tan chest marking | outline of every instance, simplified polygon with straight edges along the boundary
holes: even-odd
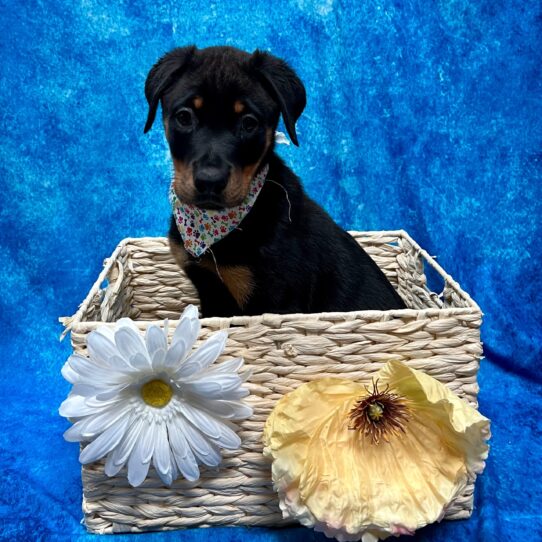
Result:
[[[255,287],[255,282],[252,272],[247,266],[235,265],[219,265],[218,268],[222,281],[241,309],[245,307]],[[170,250],[176,262],[183,270],[189,261],[188,255],[184,247],[175,242],[169,241]],[[212,258],[203,258],[196,264],[218,275],[217,268]]]
[[[218,265],[218,271],[223,282],[226,287],[241,309],[245,307],[254,289],[255,283],[252,272],[247,266],[235,265]],[[198,264],[218,275],[216,266],[212,259],[202,259]]]

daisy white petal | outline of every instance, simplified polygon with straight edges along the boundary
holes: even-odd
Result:
[[[105,471],[108,476],[113,476],[121,470],[128,460],[131,453],[135,445],[139,438],[144,436],[142,429],[146,422],[141,419],[135,419],[127,431],[125,437],[120,443],[109,455],[106,462],[106,467]]]
[[[95,395],[98,400],[106,401],[118,396],[118,394],[129,387],[129,384],[125,384],[114,387],[110,387],[106,389],[102,390]]]
[[[151,358],[151,364],[154,370],[159,370],[165,367],[165,360],[167,352],[166,350],[158,349],[153,354]]]
[[[75,354],[69,357],[65,365],[69,367],[69,375],[71,378],[70,382],[74,383],[87,383],[94,384],[99,383],[102,385],[116,385],[126,380],[125,375],[110,370],[110,368],[99,365],[93,360]]]
[[[128,412],[128,405],[116,409],[114,405],[93,416],[87,416],[73,424],[64,434],[64,438],[70,442],[90,440],[96,436],[103,432],[116,422]]]
[[[108,407],[114,404],[125,400],[126,399],[120,396],[115,396],[106,400],[102,400],[94,396],[84,397],[85,404],[88,408],[95,409],[95,412],[99,412]]]
[[[239,448],[241,444],[241,439],[238,434],[229,427],[224,424],[221,424],[220,435],[218,439],[214,442],[221,447],[227,449],[234,450]]]
[[[149,455],[149,441],[153,441],[153,436],[154,424],[150,424],[146,421],[141,419],[139,425],[133,430],[136,435],[136,439],[135,444],[129,454],[127,467],[128,471],[128,481],[134,488],[142,484],[147,475],[151,462],[152,451]],[[121,457],[119,461],[125,458]]]
[[[142,461],[146,463],[151,461],[154,452],[156,439],[157,427],[157,423],[151,423],[145,422],[144,427],[141,438],[142,442],[141,455],[142,453]]]
[[[140,332],[139,328],[136,324],[132,319],[127,317],[124,317],[117,320],[116,324],[116,328],[118,329],[123,327],[130,328],[133,332],[139,336]]]
[[[133,367],[129,364],[128,360],[124,359],[121,355],[115,355],[110,357],[108,361],[109,361],[109,366],[110,370],[113,370],[122,373],[126,375],[133,375],[134,371]]]
[[[186,356],[188,351],[185,343],[179,341],[172,345],[167,352],[165,358],[163,362],[163,366],[171,369],[179,366]]]
[[[114,462],[114,456],[115,452],[119,449],[120,445],[119,445],[107,456],[105,464],[104,469],[105,474],[110,477],[116,476],[122,469],[125,464],[116,465]],[[127,438],[130,433],[128,433],[124,440]]]
[[[84,396],[85,398],[89,397],[93,397],[100,393],[105,392],[106,388],[96,386],[88,384],[79,383],[75,383],[72,389],[72,393],[76,395]]]
[[[208,466],[212,467],[219,466],[221,459],[221,455],[213,445],[193,426],[188,422],[180,424],[180,427],[189,443],[192,450],[199,461]]]
[[[89,415],[101,410],[100,408],[89,406],[86,404],[85,397],[78,395],[70,394],[62,403],[59,409],[59,415],[70,418],[75,418]]]
[[[223,351],[226,343],[227,335],[227,331],[219,331],[210,337],[195,351],[186,359],[174,376],[176,379],[185,379],[201,371],[211,365]]]
[[[170,466],[170,469],[166,472],[168,473],[162,474],[158,473],[160,478],[164,484],[165,485],[169,487],[173,482],[173,470]],[[169,446],[168,447],[165,451],[168,457],[168,461],[170,461],[170,455],[171,457]]]
[[[190,304],[184,311],[179,320],[175,331],[172,338],[172,345],[176,344],[178,341],[182,341],[187,347],[187,351],[192,348],[199,334],[201,326],[198,316],[198,311],[196,307]]]
[[[192,403],[198,407],[203,408],[215,415],[228,420],[235,420],[246,419],[252,415],[252,408],[244,403],[234,401],[222,400],[210,400],[203,403],[202,403],[200,398]]]
[[[84,448],[80,455],[79,459],[82,464],[89,464],[101,458],[115,448],[119,443],[123,437],[129,424],[129,417],[123,417],[110,427]]]
[[[90,357],[94,363],[98,364],[105,368],[123,373],[128,373],[132,372],[132,368],[124,357],[120,353],[115,343],[114,336],[115,330],[104,326],[90,333],[87,338],[87,346]]]
[[[229,391],[224,392],[218,391],[214,393],[206,395],[201,393],[199,390],[195,390],[189,391],[189,386],[185,385],[182,387],[185,398],[188,400],[202,403],[208,400],[221,400],[237,402],[250,394],[249,390],[240,386]]]
[[[103,432],[122,418],[128,415],[131,409],[130,404],[126,403],[122,406],[114,404],[99,414],[85,419],[85,424],[81,431],[81,437],[85,440],[91,439]],[[84,422],[79,422],[72,427],[79,424]]]
[[[150,466],[150,461],[146,462],[142,461],[142,441],[138,440],[128,460],[128,481],[133,487],[137,487],[142,484],[146,477]]]
[[[172,469],[171,465],[168,439],[167,438],[167,429],[165,423],[155,424],[155,443],[153,457],[153,464],[159,476],[166,485],[171,485],[172,481]]]
[[[78,418],[92,414],[97,414],[111,404],[107,402],[104,402],[97,405],[88,404],[88,399],[80,395],[71,394],[62,403],[58,411],[60,415],[66,418]]]
[[[204,376],[186,381],[181,385],[182,389],[187,391],[189,393],[211,399],[220,398],[228,392],[238,389],[243,383],[240,377],[236,374],[218,374],[208,378]]]
[[[79,375],[72,367],[70,360],[75,357],[83,357],[76,354],[72,354],[65,363],[62,368],[61,371],[62,376],[69,382],[72,384],[74,384],[79,381],[80,378]]]
[[[152,365],[154,369],[161,367],[164,360],[167,349],[167,337],[159,327],[155,325],[152,325],[147,328],[145,339],[147,350],[152,362]]]
[[[114,339],[115,328],[114,326],[106,325],[102,325],[97,328],[94,332],[102,335],[113,343],[115,342]]]
[[[145,355],[139,352],[129,357],[130,365],[138,371],[143,371],[147,370],[151,368],[151,364],[149,358]]]
[[[174,368],[184,360],[194,344],[200,331],[200,323],[198,319],[198,314],[197,309],[193,306],[188,306],[183,313],[178,323],[172,338],[171,346],[164,361],[164,365],[170,368]]]
[[[212,415],[208,414],[201,410],[190,405],[189,403],[185,402],[182,406],[182,413],[188,420],[191,423],[207,436],[213,439],[218,439],[220,436],[220,424]]]
[[[198,479],[200,475],[198,465],[193,453],[182,431],[178,424],[182,422],[168,423],[168,436],[174,458],[179,470],[186,479],[190,481],[194,481]]]
[[[196,427],[208,438],[216,445],[232,450],[238,449],[242,441],[237,434],[229,427],[202,409],[194,407],[187,403],[182,404],[182,413],[192,425]]]
[[[142,338],[132,327],[124,326],[116,330],[115,335],[115,343],[122,357],[129,360],[138,353],[145,357],[148,358],[145,344]]]
[[[210,377],[216,374],[225,373],[237,373],[239,369],[243,366],[244,361],[243,358],[235,358],[215,365],[207,369],[204,374]]]
[[[66,441],[71,442],[80,442],[83,440],[81,434],[81,426],[78,426],[78,424],[83,422],[77,422],[71,426],[64,432],[63,437]]]
[[[176,463],[173,452],[171,449],[171,446],[168,442],[168,452],[170,456],[171,470],[172,477],[172,481],[176,480],[179,476],[179,471],[177,466]]]
[[[88,334],[87,339],[87,347],[91,358],[101,365],[105,367],[109,366],[109,361],[112,357],[119,356],[119,352],[116,344],[102,333],[97,330]]]
[[[61,373],[65,380],[72,384],[75,384],[78,380],[78,376],[76,372],[72,369],[68,363],[65,363],[61,369]]]

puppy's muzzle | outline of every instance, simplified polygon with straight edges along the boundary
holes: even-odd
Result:
[[[230,176],[230,167],[226,165],[221,165],[219,166],[196,166],[194,169],[194,184],[200,198],[215,198],[220,195],[226,187]]]

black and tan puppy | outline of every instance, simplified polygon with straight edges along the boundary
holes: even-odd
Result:
[[[257,51],[251,54],[229,47],[215,47],[199,50],[192,46],[173,50],[158,61],[148,75],[145,88],[149,109],[145,132],[151,129],[160,102],[162,106],[162,118],[174,165],[174,191],[179,200],[203,209],[231,208],[240,205],[245,198],[255,174],[268,163],[267,179],[252,208],[238,227],[197,258],[186,252],[176,222],[172,219],[169,237],[172,253],[199,291],[203,317],[247,314],[346,311],[369,309],[400,309],[406,306],[378,267],[349,234],[336,225],[326,212],[305,194],[299,180],[274,152],[274,133],[281,113],[292,143],[298,144],[295,125],[306,104],[305,89],[299,78],[285,62],[264,52]]]

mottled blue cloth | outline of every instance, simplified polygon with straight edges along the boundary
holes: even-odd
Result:
[[[81,523],[81,487],[77,447],[61,438],[68,425],[56,412],[69,388],[59,371],[70,351],[69,340],[59,344],[57,316],[73,314],[99,273],[103,261],[123,237],[165,235],[170,213],[167,195],[171,169],[160,124],[144,137],[146,110],[143,87],[147,72],[158,57],[175,46],[230,44],[250,51],[260,47],[288,60],[306,84],[309,104],[297,127],[301,147],[280,147],[280,153],[302,179],[308,192],[345,228],[363,230],[406,229],[474,297],[485,313],[483,336],[486,357],[481,370],[480,410],[492,420],[491,452],[485,473],[478,482],[472,519],[429,526],[413,538],[418,541],[465,541],[542,540],[541,382],[542,96],[542,9],[539,0],[447,0],[403,2],[388,0],[119,1],[80,0],[3,1],[0,23],[1,56],[0,105],[2,129],[0,141],[0,309],[1,413],[0,538],[7,540],[100,540],[86,533]],[[258,542],[324,540],[304,528],[285,529],[213,528],[112,539]]]

